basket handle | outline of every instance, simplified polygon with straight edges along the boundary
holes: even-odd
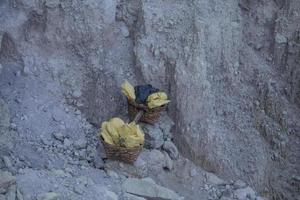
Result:
[[[136,115],[134,119],[133,118],[133,122],[135,122],[137,124],[141,118],[144,112],[143,110],[140,110]]]

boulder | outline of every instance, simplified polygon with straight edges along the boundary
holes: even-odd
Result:
[[[254,190],[252,188],[248,187],[244,188],[238,189],[234,191],[234,196],[239,200],[244,200],[248,198],[253,199],[254,199],[256,195]]]
[[[169,141],[165,141],[163,147],[164,150],[168,153],[170,157],[174,160],[178,159],[179,156],[179,152],[177,148],[173,142]]]
[[[143,179],[131,178],[127,178],[123,183],[122,187],[125,192],[143,197],[148,198],[159,198],[167,200],[177,200],[184,199],[181,197],[173,191],[164,187],[158,185],[150,181]]]
[[[161,147],[164,143],[163,133],[162,131],[157,124],[153,125],[144,124],[143,126],[142,124],[142,128],[145,134],[145,147],[149,149],[157,149]]]
[[[58,200],[60,195],[57,193],[53,192],[49,192],[47,193],[46,193],[39,195],[37,199],[40,200]]]

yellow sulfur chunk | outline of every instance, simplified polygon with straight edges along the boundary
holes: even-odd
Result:
[[[125,96],[130,100],[134,101],[136,99],[134,87],[127,81],[125,81],[121,86],[122,91]]]
[[[109,122],[108,122],[106,126],[106,129],[109,134],[113,140],[114,144],[118,144],[119,142],[119,138],[120,136],[117,130],[118,130],[117,127],[113,126],[115,125],[113,124]]]
[[[101,134],[100,134],[106,143],[113,145],[114,143],[112,138],[108,132],[106,128],[107,122],[103,122],[101,128]]]
[[[135,147],[140,145],[144,143],[144,135],[140,129],[138,125],[137,125],[133,122],[129,124],[125,124],[122,128],[122,132],[120,138],[120,144],[121,146],[130,147]]]
[[[168,98],[166,93],[162,92],[157,92],[155,93],[154,93],[148,96],[147,101],[148,102],[150,102],[154,100],[167,100]]]
[[[101,135],[105,142],[109,144],[114,145],[114,143],[110,135],[108,135],[110,134],[104,131],[100,133],[102,134]]]
[[[169,100],[154,100],[149,102],[148,103],[148,107],[151,109],[157,107],[159,107],[166,104],[170,102]]]
[[[124,142],[122,146],[128,147],[130,148],[134,147],[138,147],[141,143],[140,143],[138,138],[132,135],[129,135],[125,137],[121,137],[121,141],[125,141]]]
[[[125,124],[125,123],[122,119],[118,118],[113,118],[109,120],[109,123],[112,124],[113,127],[117,129]]]
[[[138,125],[134,122],[128,124],[126,123],[122,120],[118,118],[113,118],[107,122],[103,122],[102,125],[101,130],[101,135],[105,142],[114,145],[126,147],[136,147],[142,145],[144,142],[144,134]]]

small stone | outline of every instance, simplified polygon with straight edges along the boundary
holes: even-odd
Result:
[[[53,114],[52,117],[53,120],[57,122],[60,122],[61,120],[61,119],[58,114]]]
[[[5,165],[8,169],[12,169],[13,166],[9,157],[7,156],[3,156],[3,160]]]
[[[286,41],[288,41],[286,37],[278,33],[277,33],[275,37],[275,39],[276,43],[280,44],[284,44],[288,42]]]
[[[60,132],[54,132],[53,135],[54,138],[62,142],[64,141],[64,135]]]
[[[167,152],[164,152],[165,159],[166,163],[164,168],[169,169],[167,170],[172,170],[173,168],[173,162],[171,158],[169,156]]]
[[[64,145],[65,147],[69,147],[73,144],[72,141],[66,138],[64,140]]]
[[[197,170],[194,168],[193,167],[190,171],[190,176],[193,177],[197,175]]]
[[[10,126],[11,129],[15,131],[17,130],[17,125],[15,123],[11,123]]]
[[[75,186],[74,185],[73,191],[78,194],[83,194],[85,190],[85,186],[83,184],[79,184]]]
[[[60,170],[54,170],[54,174],[59,177],[66,177],[67,175],[64,171],[59,169]]]
[[[107,173],[107,175],[113,178],[118,179],[119,177],[117,173],[111,170],[108,170]]]
[[[244,188],[248,185],[246,183],[241,180],[237,180],[234,184],[234,188],[237,189]]]
[[[12,186],[8,189],[8,190],[6,194],[6,200],[15,200],[16,198],[16,186],[14,185]]]
[[[74,147],[77,149],[82,149],[86,148],[87,144],[87,141],[86,140],[81,138],[82,139],[80,139],[76,141],[75,140]]]
[[[52,145],[52,141],[51,141],[46,138],[42,137],[41,140],[44,145],[51,146]]]
[[[17,188],[16,198],[17,196],[16,200],[23,200],[24,199],[22,194]]]
[[[94,164],[95,168],[102,169],[104,168],[104,163],[100,156],[96,156],[94,159]]]
[[[18,77],[22,76],[21,75],[21,71],[19,70],[15,72],[15,76]]]
[[[243,200],[249,198],[249,197],[254,199],[256,195],[255,196],[255,191],[251,188],[249,187],[245,187],[247,188],[238,189],[234,191],[234,196],[239,200]]]
[[[73,96],[76,98],[77,98],[81,97],[82,93],[80,90],[76,90],[73,92]]]
[[[207,182],[214,185],[225,185],[226,183],[226,182],[215,175],[215,174],[207,172],[205,175],[206,177]]]
[[[23,67],[23,74],[25,75],[29,75],[30,73],[30,69],[27,65]]]
[[[120,28],[120,30],[123,36],[125,37],[129,37],[130,34],[128,29],[125,23],[121,23]]]
[[[81,111],[80,110],[76,110],[75,113],[76,115],[80,115],[81,113]]]
[[[58,200],[60,195],[57,193],[53,192],[50,192],[43,194],[37,197],[39,198],[36,199],[41,200]]]
[[[170,157],[174,160],[178,159],[179,155],[178,149],[177,148],[173,142],[169,141],[165,141],[163,147],[164,150],[168,153]]]

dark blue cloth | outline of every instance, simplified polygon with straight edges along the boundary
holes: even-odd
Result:
[[[147,100],[148,96],[159,91],[159,90],[153,87],[152,85],[148,84],[147,85],[143,85],[135,86],[135,91],[136,99],[136,103],[141,104],[145,104]]]

